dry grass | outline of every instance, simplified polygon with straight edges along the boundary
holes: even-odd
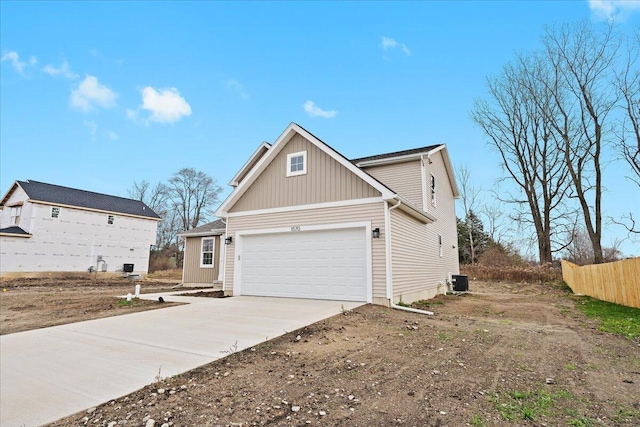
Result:
[[[490,266],[477,264],[475,265],[460,265],[461,274],[468,275],[471,280],[482,280],[505,281],[536,283],[542,283],[557,282],[562,280],[562,273],[561,269],[548,264],[537,266],[530,266],[526,265],[516,266]]]
[[[182,269],[176,268],[174,269],[160,270],[146,275],[146,279],[167,280],[178,280],[178,281],[182,280]]]

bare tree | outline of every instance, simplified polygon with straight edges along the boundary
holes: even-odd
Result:
[[[553,95],[541,81],[545,79],[546,69],[544,62],[535,56],[520,55],[515,63],[506,65],[499,77],[487,79],[488,97],[475,102],[471,117],[482,129],[489,139],[489,144],[498,151],[509,179],[514,182],[524,197],[506,195],[503,201],[517,205],[515,217],[518,221],[532,225],[535,231],[539,260],[543,263],[552,261],[553,252],[559,249],[552,246],[552,230],[564,230],[568,217],[564,203],[568,188],[568,171],[556,141],[557,136],[550,123],[555,114],[551,100]]]
[[[469,244],[469,248],[464,248],[469,252],[471,264],[475,263],[477,259],[476,250],[476,245],[479,242],[474,242],[474,236],[478,230],[474,228],[477,221],[470,221],[472,212],[480,210],[478,208],[480,188],[475,187],[470,181],[470,171],[466,166],[462,165],[456,170],[457,182],[459,186],[460,198],[464,211],[464,215]]]
[[[144,180],[139,182],[134,181],[132,188],[127,190],[130,198],[144,202],[148,206],[159,215],[163,216],[167,209],[167,203],[168,193],[166,185],[159,183],[152,187],[148,181]]]
[[[196,227],[211,218],[212,214],[211,210],[218,201],[218,196],[222,190],[213,178],[201,171],[197,171],[193,168],[184,168],[173,174],[168,183],[168,192],[171,206],[175,211],[180,219],[183,230],[188,230]]]
[[[611,84],[613,69],[621,41],[613,31],[613,25],[608,25],[603,31],[597,30],[588,20],[577,24],[548,27],[543,40],[544,47],[543,58],[548,63],[551,76],[544,76],[540,81],[552,95],[554,114],[548,114],[547,119],[559,138],[559,147],[563,154],[572,184],[572,196],[578,201],[585,227],[592,245],[594,263],[603,263],[602,232],[602,155],[606,140],[605,126],[609,123],[610,114],[617,104],[616,93]]]
[[[627,53],[621,70],[617,72],[615,81],[621,100],[621,107],[624,112],[617,135],[616,146],[623,160],[629,165],[631,174],[626,177],[640,187],[640,29],[634,37],[628,40]],[[625,227],[629,233],[640,234],[640,227],[636,227],[636,219],[633,212],[629,212],[628,215],[623,216],[620,221],[614,219],[614,223]]]

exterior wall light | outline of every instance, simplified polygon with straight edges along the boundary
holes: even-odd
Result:
[[[380,236],[380,228],[376,228],[372,230],[372,238],[379,238]]]
[[[231,244],[233,240],[232,236],[230,236],[225,238],[225,245],[229,245]]]

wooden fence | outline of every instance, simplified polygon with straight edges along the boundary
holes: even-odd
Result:
[[[597,299],[632,307],[640,308],[640,257],[615,262],[582,266],[578,266],[567,261],[562,260],[562,273],[564,281],[570,286],[574,293],[587,295]]]

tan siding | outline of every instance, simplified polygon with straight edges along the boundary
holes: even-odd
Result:
[[[185,246],[184,273],[184,284],[213,283],[217,280],[219,268],[219,260],[220,240],[220,236],[214,236],[214,268],[200,268],[201,244],[202,237],[194,237],[186,238]]]
[[[228,236],[233,236],[234,240],[233,244],[226,246],[227,253],[224,286],[225,291],[233,292],[235,245],[237,239],[236,232],[240,230],[250,230],[297,226],[331,224],[354,222],[371,221],[371,228],[380,228],[381,232],[380,238],[372,240],[372,264],[373,298],[386,298],[386,282],[384,208],[384,202],[343,207],[303,210],[273,214],[267,214],[233,217],[228,218]]]
[[[395,208],[391,213],[391,256],[394,299],[406,301],[402,296],[420,291],[431,285],[437,285],[437,279],[435,284],[431,282],[428,266],[433,255],[426,244],[429,240],[426,225],[411,217],[406,213]]]
[[[409,295],[416,294],[425,290],[441,291],[440,282],[444,282],[452,274],[459,274],[455,203],[441,153],[437,153],[431,157],[432,163],[426,165],[427,211],[437,218],[435,222],[424,225],[411,218],[405,213],[396,209],[391,212],[392,270],[394,298],[397,302],[402,297],[404,302],[411,302]],[[430,174],[436,177],[436,207],[432,206],[430,191]],[[443,237],[443,257],[440,256],[439,235]]]
[[[459,273],[457,230],[455,207],[455,201],[449,179],[445,167],[442,153],[440,151],[431,157],[432,162],[426,165],[426,175],[428,194],[427,212],[435,216],[437,221],[427,226],[429,231],[429,237],[432,242],[430,246],[438,248],[438,235],[443,235],[443,257],[440,258],[438,252],[438,262],[433,264],[432,268],[441,270],[443,272],[452,272],[453,275]],[[430,174],[434,175],[436,179],[436,196],[437,200],[436,207],[433,207],[431,203],[430,186]]]
[[[238,201],[230,208],[229,212],[236,212],[311,204],[381,196],[380,192],[376,190],[323,151],[297,133],[283,148]],[[307,174],[290,177],[286,177],[287,164],[287,154],[302,151],[307,151]]]
[[[421,161],[418,159],[411,161],[386,165],[366,167],[364,170],[368,173],[386,185],[392,190],[418,207],[422,209],[423,205],[422,184]]]

